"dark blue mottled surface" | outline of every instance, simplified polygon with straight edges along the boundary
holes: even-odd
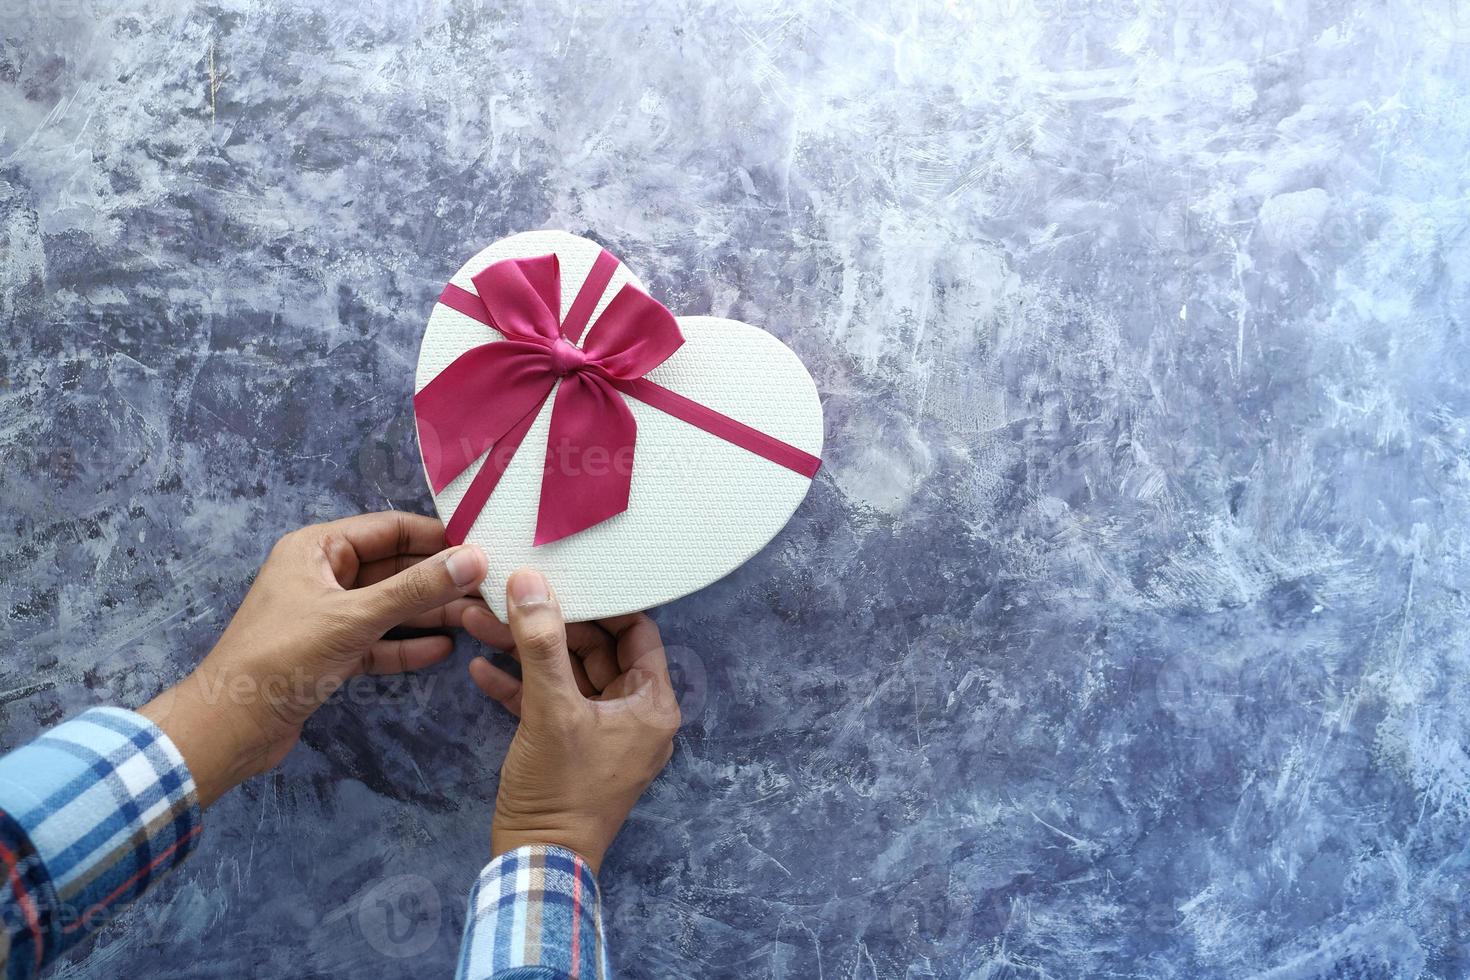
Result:
[[[92,702],[139,703],[207,650],[275,536],[306,521],[385,507],[427,508],[407,413],[418,334],[440,283],[481,245],[512,231],[553,226],[603,238],[679,312],[732,315],[769,328],[798,349],[820,383],[828,418],[829,464],[789,528],[747,568],[657,615],[683,669],[688,723],[673,763],[635,814],[603,874],[615,963],[625,977],[1459,977],[1470,971],[1470,690],[1466,519],[1470,514],[1469,11],[1452,0],[996,0],[891,6],[777,0],[634,5],[546,2],[491,11],[451,2],[0,0],[0,314],[3,318],[0,734],[10,745]],[[497,765],[512,727],[466,683],[467,643],[452,665],[400,686],[363,684],[324,708],[287,764],[217,806],[200,856],[60,972],[66,977],[448,977],[469,882],[483,857]]]

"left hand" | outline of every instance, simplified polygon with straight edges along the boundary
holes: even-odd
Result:
[[[484,553],[470,544],[444,550],[444,526],[433,518],[387,511],[306,527],[282,537],[271,551],[239,609],[213,650],[187,678],[140,709],[175,742],[194,776],[201,805],[206,807],[230,787],[279,763],[295,743],[307,718],[340,686],[359,673],[381,674],[415,670],[444,660],[453,649],[453,640],[445,635],[386,640],[383,634],[397,626],[443,630],[460,626],[464,610],[484,603],[465,596],[476,591],[488,568]]]
[[[508,625],[500,623],[486,607],[464,613],[464,628],[486,644],[505,650],[522,665],[519,680],[482,658],[470,661],[470,674],[483,691],[521,719],[502,767],[491,833],[491,853],[497,855],[527,844],[552,844],[575,851],[597,874],[605,853],[642,793],[670,760],[681,718],[658,628],[645,614],[633,614],[591,623],[565,624],[553,589],[539,573],[525,568],[512,574],[507,587]]]

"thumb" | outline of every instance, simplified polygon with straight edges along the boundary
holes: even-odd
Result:
[[[559,605],[549,584],[540,573],[530,569],[521,569],[512,574],[507,584],[508,623],[521,664],[524,704],[531,705],[544,698],[579,692],[571,668],[564,621]]]
[[[352,597],[360,599],[367,620],[380,634],[415,616],[442,606],[464,595],[479,585],[487,571],[487,558],[475,545],[462,545],[426,559],[379,583],[349,592]]]

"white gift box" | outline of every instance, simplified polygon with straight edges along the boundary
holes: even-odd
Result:
[[[552,414],[557,405],[553,388],[478,514],[469,509],[458,519],[465,540],[481,546],[490,561],[482,592],[494,612],[504,619],[506,579],[523,565],[541,571],[553,585],[568,621],[594,620],[646,609],[696,591],[729,573],[754,555],[783,527],[807,492],[811,477],[638,398],[622,395],[637,425],[625,511],[545,545],[535,545]],[[774,336],[740,321],[706,316],[677,316],[684,343],[644,378],[784,444],[797,456],[820,457],[823,438],[822,410],[814,382],[795,354]],[[603,251],[598,243],[563,232],[541,231],[513,235],[484,249],[460,269],[431,315],[421,346],[414,390],[420,393],[452,364],[474,349],[506,340],[500,332],[458,308],[451,295],[477,294],[474,278],[495,262],[555,255],[560,269],[560,310],[569,312]],[[434,494],[436,508],[447,524],[459,510],[476,475],[495,451],[492,447]],[[625,285],[644,290],[633,272],[618,262],[591,315],[590,337],[602,313]],[[469,398],[454,411],[475,412],[478,406]],[[421,451],[426,447],[423,411],[419,412]]]

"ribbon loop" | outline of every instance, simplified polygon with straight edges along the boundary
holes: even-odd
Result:
[[[506,341],[478,346],[463,354],[414,397],[419,436],[431,485],[436,493],[462,473],[529,412],[541,406],[556,380],[541,367],[540,347],[521,341]]]
[[[486,461],[472,479],[445,530],[451,544],[462,543],[548,397],[555,391],[544,463],[534,546],[555,542],[609,519],[628,508],[637,427],[625,394],[804,475],[813,477],[821,460],[649,381],[643,376],[669,358],[685,342],[675,317],[656,300],[629,284],[622,287],[591,326],[581,349],[575,344],[617,268],[617,260],[603,250],[562,322],[559,261],[555,254],[495,262],[472,278],[476,294],[449,283],[439,301],[493,328],[505,338],[467,350],[414,396],[420,443],[431,485],[437,494],[484,456]]]
[[[631,285],[624,285],[589,330],[583,348],[589,360],[600,365],[614,378],[629,380],[641,377],[669,358],[685,342],[676,320],[667,308]]]
[[[508,339],[540,340],[549,344],[561,337],[559,260],[555,254],[494,263],[472,278],[480,300],[490,317],[490,324]]]

